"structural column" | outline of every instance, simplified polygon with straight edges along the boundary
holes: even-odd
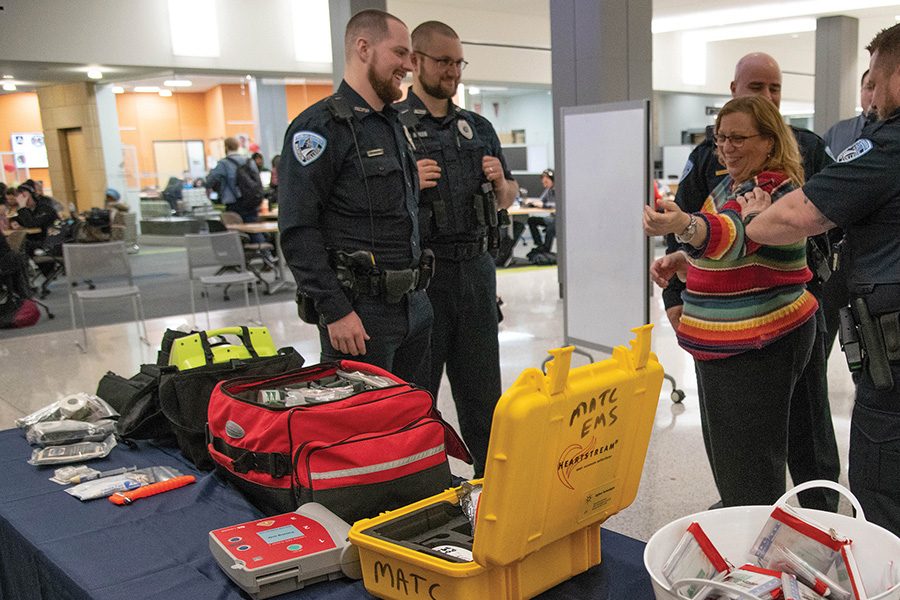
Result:
[[[281,83],[273,84],[268,83],[266,79],[256,81],[255,91],[256,95],[257,122],[259,123],[258,142],[267,167],[273,156],[281,152],[283,145],[283,138],[288,126],[285,86]]]
[[[331,28],[333,66],[332,72],[334,89],[336,90],[343,78],[345,57],[344,46],[344,37],[346,26],[351,16],[365,9],[374,9],[387,11],[387,0],[329,0],[329,5]]]
[[[855,116],[859,87],[858,59],[859,53],[858,22],[856,18],[845,16],[832,16],[817,18],[815,64],[815,108],[814,129],[817,134],[822,135],[837,121]]]

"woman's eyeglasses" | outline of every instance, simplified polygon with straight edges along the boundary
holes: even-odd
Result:
[[[745,142],[748,139],[761,136],[763,134],[756,134],[748,136],[740,135],[729,135],[717,134],[713,136],[716,145],[721,147],[728,141],[730,141],[733,147],[738,148],[742,146]]]
[[[457,68],[461,71],[463,71],[469,63],[463,59],[454,60],[446,57],[440,58],[434,57],[420,51],[415,52],[432,60],[442,68],[447,69],[452,66]]]

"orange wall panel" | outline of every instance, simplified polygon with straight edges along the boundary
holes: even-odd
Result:
[[[43,132],[38,99],[36,93],[30,92],[18,92],[20,93],[4,94],[0,95],[0,152],[12,152],[11,132]],[[29,171],[31,179],[42,180],[47,188],[52,188],[49,176],[49,170],[45,168],[36,168]],[[14,173],[5,173],[8,183],[13,183]]]
[[[300,113],[311,105],[333,93],[333,87],[329,84],[309,84],[305,85],[285,85],[287,118],[290,122]]]

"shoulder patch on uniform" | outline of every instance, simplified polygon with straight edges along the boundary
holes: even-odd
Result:
[[[838,163],[850,162],[866,154],[873,149],[874,145],[869,139],[858,139],[858,140],[844,150],[837,158]]]
[[[685,165],[682,173],[679,179],[679,183],[684,180],[687,176],[692,170],[694,165],[692,160],[688,159]]]
[[[323,154],[327,145],[327,140],[319,134],[308,131],[301,131],[294,134],[292,143],[293,153],[302,166],[307,166],[312,163]]]

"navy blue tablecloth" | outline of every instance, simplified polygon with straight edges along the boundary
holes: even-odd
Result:
[[[260,513],[215,474],[197,472],[177,451],[141,442],[135,450],[121,444],[105,459],[93,461],[90,466],[103,470],[126,466],[172,466],[198,477],[197,483],[121,507],[102,499],[83,503],[63,491],[64,487],[49,481],[53,468],[37,468],[26,463],[31,451],[20,430],[0,430],[0,600],[239,600],[245,597],[220,569],[208,549],[208,531],[261,517]],[[606,530],[601,535],[602,564],[540,595],[545,599],[653,600],[653,591],[642,561],[644,543]],[[339,600],[370,597],[361,583],[342,579],[318,584],[278,597],[287,600]]]

